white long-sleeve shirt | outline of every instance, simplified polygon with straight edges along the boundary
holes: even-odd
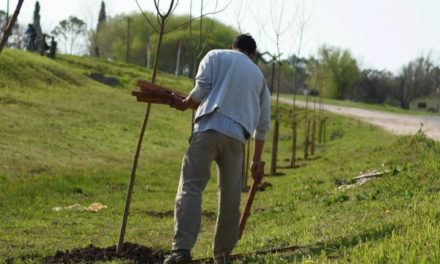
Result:
[[[243,127],[248,134],[252,134],[257,139],[264,140],[266,134],[269,129],[270,123],[270,94],[263,75],[260,70],[247,55],[241,52],[233,50],[214,50],[207,53],[200,63],[199,69],[196,78],[196,84],[189,96],[195,101],[200,102],[195,118],[196,122],[203,116],[207,115],[215,111],[227,117],[232,119]]]

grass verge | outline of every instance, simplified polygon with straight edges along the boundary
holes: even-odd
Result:
[[[6,50],[0,57],[0,234],[0,262],[13,259],[17,262],[39,263],[44,256],[52,255],[57,251],[86,246],[91,243],[103,247],[116,244],[133,153],[146,105],[136,103],[130,92],[136,78],[148,79],[149,75],[141,68],[102,61],[91,58],[63,57],[54,61],[20,51]],[[280,144],[278,160],[282,176],[264,178],[273,185],[257,195],[243,239],[237,244],[236,252],[253,252],[264,249],[297,245],[297,251],[262,256],[252,254],[245,257],[245,263],[399,263],[440,263],[440,193],[440,145],[421,134],[404,137],[397,137],[375,127],[350,118],[328,115],[326,144],[317,144],[316,154],[308,160],[302,160],[304,121],[300,119],[298,154],[299,169],[284,168],[290,163],[290,107],[281,106]],[[178,182],[181,158],[186,148],[190,129],[191,113],[179,113],[165,106],[153,105],[140,159],[128,226],[126,240],[159,249],[169,250],[173,227],[172,218],[167,212],[171,211]],[[216,180],[213,176],[204,194],[202,228],[194,253],[195,258],[210,256],[217,204]],[[342,190],[334,182],[348,181],[365,170],[390,170],[388,174],[359,186]],[[111,88],[88,79],[84,74],[99,69],[108,75],[123,79],[121,87]],[[52,211],[53,207],[79,204],[86,206],[94,202],[101,202],[109,207],[96,213],[63,210],[58,212]],[[191,81],[161,74],[159,82],[188,91]],[[263,158],[269,163],[272,137],[269,133]]]

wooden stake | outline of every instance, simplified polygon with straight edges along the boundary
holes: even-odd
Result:
[[[293,169],[296,165],[296,157],[297,139],[297,123],[294,121],[292,124],[292,142],[291,157],[291,161],[290,165]]]
[[[305,134],[304,151],[304,160],[307,160],[308,158],[309,139],[310,122],[310,120],[306,120],[305,125],[306,125],[305,130]]]
[[[270,174],[272,175],[276,175],[277,171],[276,172],[277,166],[277,160],[278,142],[279,123],[279,121],[280,120],[276,119],[274,124],[272,148],[271,168]]]
[[[318,139],[319,143],[322,143],[322,123],[324,122],[320,116],[319,121],[318,135]]]
[[[315,150],[315,144],[316,128],[316,118],[313,119],[312,127],[312,131],[311,148],[311,154],[313,157]]]

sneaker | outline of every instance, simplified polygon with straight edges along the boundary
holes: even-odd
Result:
[[[190,250],[174,250],[171,254],[166,257],[163,263],[164,264],[179,264],[190,263],[192,260]]]

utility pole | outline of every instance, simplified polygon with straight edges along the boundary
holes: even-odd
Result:
[[[5,31],[8,25],[9,21],[9,0],[7,0],[6,16],[5,25],[4,23],[4,28],[1,30]]]
[[[176,66],[175,70],[175,74],[176,76],[179,75],[180,71],[180,65],[181,55],[181,51],[182,41],[180,40],[178,40],[177,55]]]
[[[147,69],[150,69],[151,53],[150,45],[150,41],[148,41],[146,53],[146,57],[145,66]]]
[[[130,17],[127,17],[127,30],[126,47],[126,63],[129,63],[129,59],[130,55],[129,57],[130,47]]]
[[[7,25],[8,25],[9,19],[9,0],[7,0],[7,5],[6,14],[6,18],[5,29]]]

